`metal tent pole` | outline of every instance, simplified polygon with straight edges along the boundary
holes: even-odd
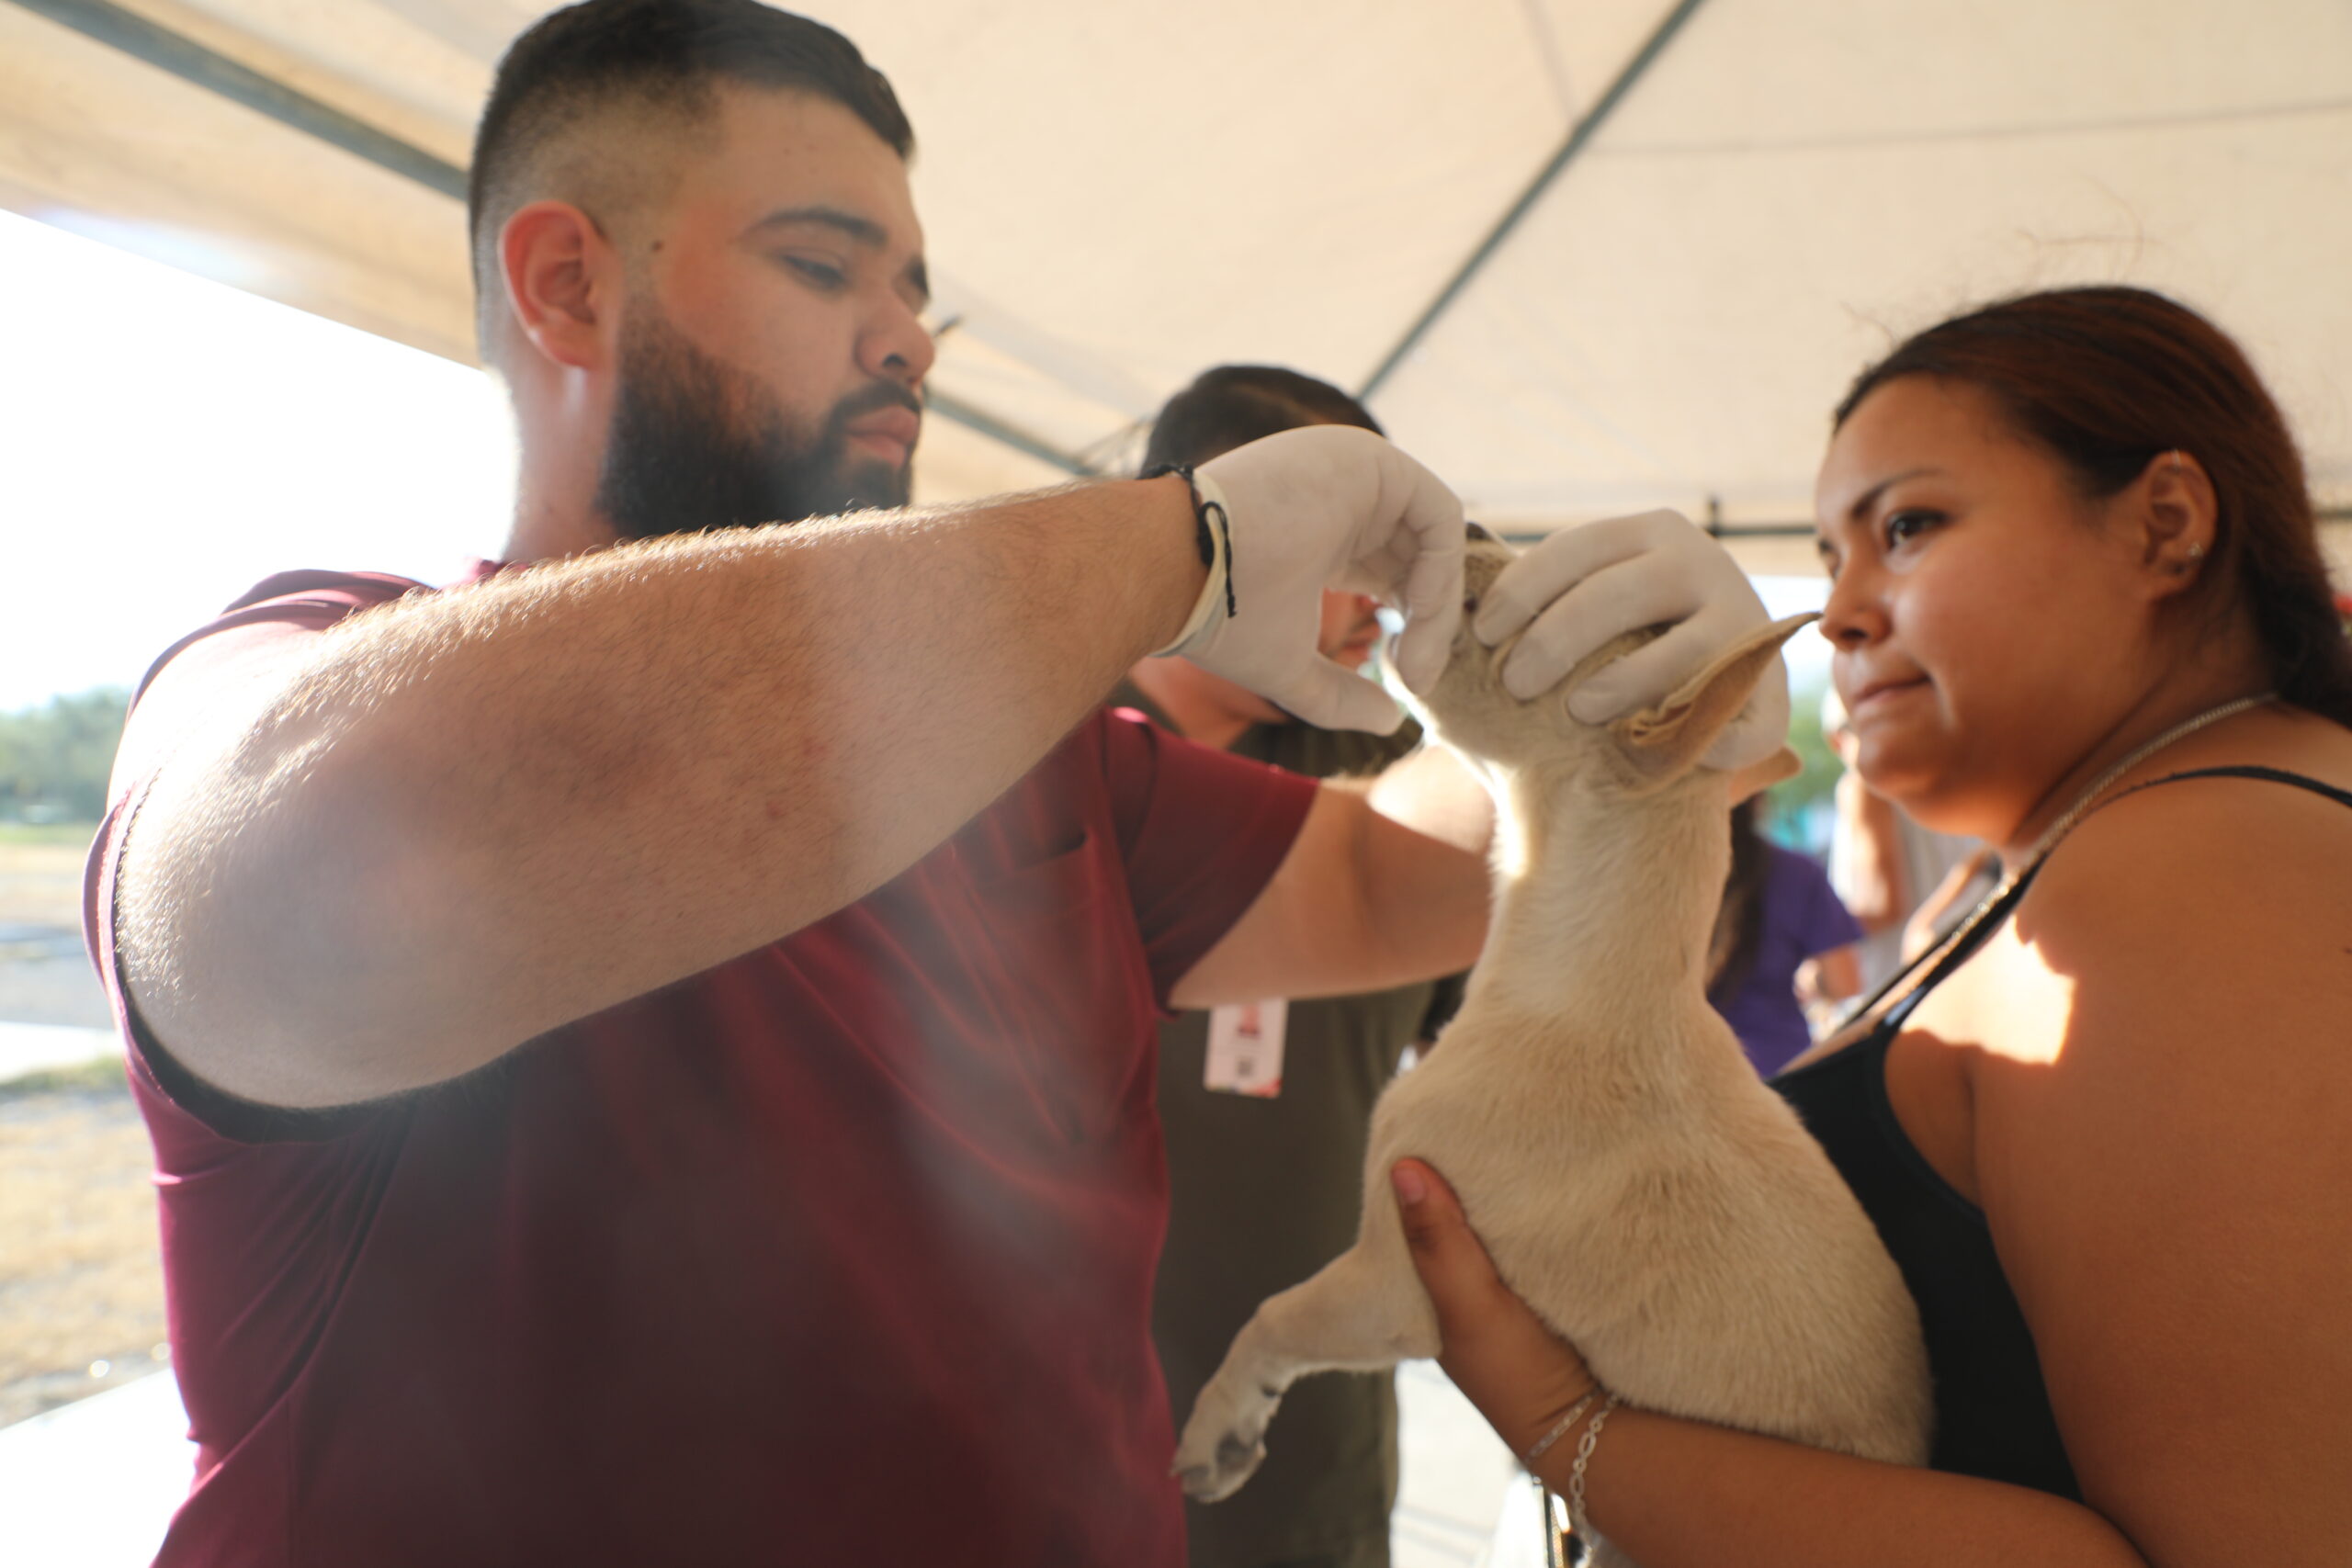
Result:
[[[1572,129],[1566,141],[1357,390],[1359,400],[1369,400],[1460,295],[1564,171],[1570,165],[1703,1],[1679,0],[1594,106]]]
[[[442,194],[463,200],[468,193],[466,170],[281,83],[206,46],[107,0],[13,0],[17,6],[288,126]]]
[[[108,0],[11,0],[20,7],[440,194],[463,201],[468,193],[468,171]],[[944,418],[1075,477],[1096,476],[1100,468],[980,410],[938,394],[929,395],[928,407]]]

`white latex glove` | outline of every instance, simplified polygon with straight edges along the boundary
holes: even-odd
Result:
[[[1582,723],[1603,724],[1663,700],[1738,638],[1769,624],[1770,617],[1752,585],[1721,544],[1676,512],[1656,511],[1565,529],[1528,548],[1502,572],[1484,595],[1472,627],[1490,646],[1525,629],[1502,669],[1506,689],[1523,701],[1551,688],[1592,652],[1623,633],[1657,624],[1672,624],[1667,634],[1605,667],[1570,694],[1569,712]],[[1773,755],[1786,741],[1790,713],[1785,665],[1776,659],[1741,714],[1713,742],[1702,761],[1710,767],[1735,772]]]
[[[1223,504],[1227,517],[1234,610],[1228,617],[1219,591],[1204,624],[1165,654],[1180,654],[1317,726],[1392,732],[1404,716],[1396,701],[1374,682],[1321,655],[1317,646],[1322,590],[1328,587],[1370,594],[1402,609],[1406,619],[1394,660],[1397,674],[1414,690],[1426,690],[1443,669],[1460,617],[1465,527],[1460,502],[1436,477],[1378,435],[1354,427],[1324,425],[1283,432],[1221,455],[1195,470],[1204,498]]]

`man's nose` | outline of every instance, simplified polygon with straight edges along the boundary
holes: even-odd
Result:
[[[912,389],[917,388],[935,362],[937,347],[917,312],[894,298],[878,320],[872,324],[860,342],[859,365],[868,375],[899,382]]]

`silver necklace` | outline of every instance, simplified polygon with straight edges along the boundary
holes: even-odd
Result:
[[[1965,944],[1977,928],[2013,893],[2018,882],[2046,857],[2118,779],[2142,761],[2199,729],[2275,699],[2276,692],[2266,692],[2221,704],[2170,728],[2136,749],[2100,775],[2036,841],[2020,864],[2009,868],[1965,915],[1874,993],[1870,993],[1838,1021],[1840,1031],[1875,1011],[1882,1020],[1917,993],[1917,983],[1904,989],[1904,982],[1916,974],[1932,974],[1936,961]]]
[[[2275,699],[2276,693],[2267,691],[2215,705],[2174,726],[2140,746],[2106,771],[2092,784],[2079,794],[2059,818],[2037,840],[2021,865],[2004,877],[2004,886],[2009,886],[2046,857],[2118,779],[2143,761],[2201,728]]]

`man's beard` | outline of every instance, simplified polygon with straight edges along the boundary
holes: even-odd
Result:
[[[853,457],[847,447],[846,425],[884,408],[899,407],[921,412],[915,394],[895,382],[878,381],[838,403],[813,436],[793,431],[771,395],[753,378],[701,352],[646,302],[639,302],[623,329],[621,379],[596,498],[597,507],[623,538],[644,538],[735,526],[792,522],[871,507],[902,507],[909,500],[909,469],[880,459]]]

